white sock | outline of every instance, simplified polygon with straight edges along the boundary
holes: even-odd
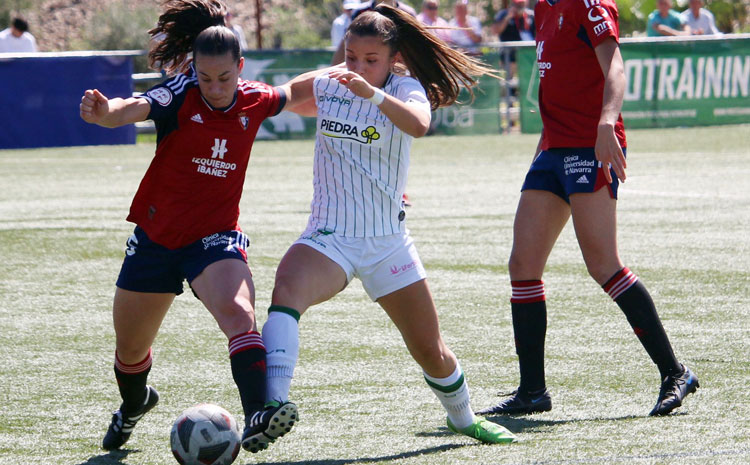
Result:
[[[267,382],[266,402],[273,400],[281,402],[287,401],[293,375],[299,352],[299,336],[297,320],[289,314],[278,311],[271,311],[267,320],[262,329],[262,337],[266,350]]]
[[[473,423],[474,419],[474,415],[470,406],[470,398],[468,386],[464,379],[464,375],[458,361],[456,368],[452,374],[445,378],[436,378],[432,377],[426,373],[423,373],[427,383],[443,405],[452,424],[456,427],[460,429],[467,427]]]

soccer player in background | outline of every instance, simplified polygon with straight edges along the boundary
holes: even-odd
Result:
[[[291,83],[277,87],[239,79],[244,63],[237,38],[225,24],[226,6],[218,0],[171,0],[164,5],[165,9],[151,35],[164,36],[149,54],[151,64],[162,63],[169,72],[181,72],[138,97],[108,99],[96,89],[85,91],[79,110],[83,120],[106,127],[116,127],[152,118],[157,128],[157,150],[131,205],[128,220],[136,224],[134,234],[128,239],[125,259],[118,278],[113,307],[116,346],[114,370],[123,403],[114,414],[102,444],[104,450],[118,449],[128,440],[137,422],[158,403],[158,392],[146,383],[152,364],[152,344],[163,319],[175,296],[182,293],[184,278],[215,319],[229,341],[228,348],[233,377],[238,388],[245,416],[244,445],[258,436],[270,441],[285,433],[296,417],[296,406],[290,403],[265,405],[266,389],[265,349],[254,316],[254,286],[245,251],[249,241],[238,225],[239,204],[251,149],[261,121],[300,101],[313,97],[310,86]],[[275,419],[287,424],[284,429],[268,426]],[[296,78],[303,81],[319,73],[313,72]]]
[[[309,108],[309,115],[318,114],[313,177],[314,194],[307,228],[289,249],[278,266],[269,315],[262,332],[267,354],[269,400],[286,403],[299,351],[298,319],[311,306],[329,300],[341,291],[357,276],[371,299],[379,303],[400,331],[409,351],[423,370],[424,378],[447,412],[447,424],[452,431],[489,443],[511,443],[515,437],[503,427],[474,415],[469,402],[469,390],[460,365],[441,337],[436,308],[426,281],[425,271],[406,225],[402,194],[406,185],[412,139],[426,134],[433,109],[455,102],[462,84],[469,88],[476,83],[474,78],[491,70],[449,47],[408,14],[387,5],[378,5],[371,11],[361,13],[351,24],[345,36],[345,65],[313,80],[315,106]],[[410,72],[408,76],[396,70],[402,62]]]
[[[621,309],[646,351],[658,368],[662,382],[657,402],[649,415],[663,415],[680,406],[684,397],[698,389],[698,379],[688,368],[677,361],[649,293],[635,274],[624,266],[618,254],[616,239],[616,204],[618,180],[626,180],[626,141],[621,110],[625,86],[624,67],[618,44],[618,11],[614,0],[591,2],[583,0],[539,0],[535,9],[540,111],[544,129],[523,186],[514,224],[513,244],[509,264],[512,291],[511,304],[513,327],[520,368],[520,385],[512,397],[477,413],[484,414],[516,414],[551,410],[551,399],[546,387],[544,371],[544,346],[547,318],[544,286],[542,276],[547,259],[561,231],[571,216],[588,272]]]

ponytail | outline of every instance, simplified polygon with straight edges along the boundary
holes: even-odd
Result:
[[[435,35],[431,33],[413,17],[397,9],[381,3],[372,10],[359,14],[347,30],[346,39],[351,34],[362,36],[373,36],[380,37],[385,45],[389,46],[394,53],[399,52],[407,69],[423,86],[430,101],[432,110],[455,103],[462,88],[466,86],[473,100],[473,88],[477,83],[476,77],[487,75],[499,78],[493,69],[479,61],[453,49]]]
[[[224,18],[229,10],[221,0],[165,0],[163,4],[164,11],[160,16],[156,26],[148,32],[154,39],[163,35],[163,39],[149,52],[149,62],[152,67],[163,68],[169,73],[184,70],[189,54],[196,52],[211,55],[217,55],[230,52],[238,62],[240,56],[239,43],[230,29],[226,28]]]

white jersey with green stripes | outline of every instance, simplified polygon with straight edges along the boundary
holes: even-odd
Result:
[[[314,93],[318,109],[313,181],[314,191],[308,229],[321,230],[348,237],[365,237],[391,235],[405,231],[402,197],[406,186],[412,137],[402,132],[372,102],[356,96],[337,81],[323,75],[314,80]],[[384,92],[402,101],[420,106],[429,114],[430,105],[423,87],[416,79],[390,74],[383,88]]]

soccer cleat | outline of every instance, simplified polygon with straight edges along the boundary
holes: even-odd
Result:
[[[256,412],[245,418],[246,426],[243,433],[242,440],[242,446],[245,450],[255,453],[267,449],[268,445],[273,442],[279,437],[283,436],[290,431],[292,427],[298,419],[297,407],[294,403],[288,402],[280,403],[276,401],[271,401],[266,403],[264,410]]]
[[[123,412],[123,405],[113,414],[111,423],[105,436],[102,443],[102,448],[106,450],[112,450],[120,448],[129,438],[135,426],[140,419],[158,403],[159,399],[158,393],[152,386],[146,386],[146,396],[142,408],[136,412]]]
[[[550,411],[552,407],[551,398],[549,393],[545,388],[541,390],[529,393],[517,390],[510,393],[511,397],[493,406],[477,411],[476,415],[509,415],[528,414],[540,412]]]
[[[449,418],[447,422],[449,429],[455,433],[471,437],[484,443],[493,444],[506,444],[514,442],[516,438],[511,432],[504,427],[489,421],[482,417],[474,417],[473,423],[467,427],[459,429],[453,425]]]
[[[649,414],[651,416],[665,415],[681,405],[683,400],[687,395],[695,392],[699,386],[699,380],[688,367],[682,364],[683,370],[680,374],[665,377],[662,383],[658,399],[655,406]]]

